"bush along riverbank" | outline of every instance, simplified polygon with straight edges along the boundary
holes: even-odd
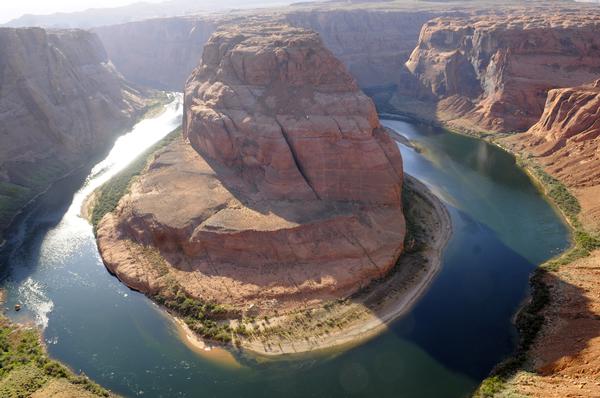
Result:
[[[92,381],[84,375],[77,375],[60,363],[49,358],[42,343],[40,332],[35,328],[12,323],[6,316],[0,314],[0,396],[8,398],[28,397],[35,393],[39,397],[54,397],[57,393],[61,397],[116,397],[116,396]]]
[[[495,397],[507,390],[507,383],[521,370],[525,370],[524,366],[530,358],[529,352],[547,320],[543,310],[552,304],[551,288],[547,282],[549,274],[558,271],[561,267],[583,258],[589,257],[594,250],[600,249],[600,238],[585,230],[579,218],[581,210],[581,206],[578,200],[564,184],[544,171],[542,167],[533,161],[514,154],[518,165],[522,167],[530,176],[540,189],[556,207],[570,227],[572,242],[571,247],[560,255],[539,266],[532,274],[529,281],[531,294],[529,301],[521,308],[516,317],[515,322],[519,335],[519,343],[514,354],[494,368],[489,377],[482,382],[474,397]]]
[[[530,277],[530,297],[516,315],[515,324],[519,334],[519,341],[513,355],[496,366],[473,394],[477,398],[486,397],[523,396],[515,393],[515,381],[518,374],[528,373],[529,364],[533,361],[531,350],[539,337],[541,329],[550,322],[545,314],[554,304],[559,305],[548,281],[561,281],[561,268],[587,258],[600,248],[600,237],[585,229],[581,220],[581,206],[576,196],[563,184],[548,173],[532,159],[503,145],[502,139],[515,134],[492,133],[467,129],[459,129],[444,122],[431,117],[436,112],[405,112],[390,104],[378,105],[378,110],[386,112],[386,118],[414,121],[442,128],[453,133],[481,139],[497,146],[514,156],[518,165],[524,169],[540,190],[556,208],[570,227],[572,243],[571,247],[558,256],[539,266]]]
[[[181,135],[182,129],[179,127],[142,153],[125,168],[97,190],[87,200],[92,202],[84,205],[88,208],[88,217],[95,230],[100,220],[108,213],[113,212],[121,199],[128,191],[131,184],[138,175],[144,170],[154,153],[168,144]]]

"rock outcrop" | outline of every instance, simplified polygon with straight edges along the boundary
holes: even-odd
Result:
[[[111,65],[98,37],[91,33],[79,30],[47,31],[39,28],[16,29],[0,27],[0,134],[2,141],[0,148],[0,224],[3,230],[17,210],[57,178],[88,160],[92,154],[105,150],[112,140],[140,114],[145,105],[144,94],[126,83],[122,77]]]
[[[164,293],[174,282],[189,296],[243,310],[252,302],[260,312],[278,311],[349,295],[392,269],[402,251],[405,229],[401,200],[403,174],[400,153],[379,123],[373,102],[359,90],[355,81],[337,59],[324,46],[316,33],[279,24],[230,27],[214,34],[205,47],[202,62],[187,81],[185,97],[184,136],[156,155],[144,174],[121,201],[116,211],[104,217],[98,228],[98,243],[107,267],[128,285],[149,294]],[[161,254],[158,262],[143,254],[155,248]]]
[[[551,9],[515,11],[498,15],[484,15],[467,18],[438,18],[424,24],[418,43],[407,64],[412,73],[420,80],[421,87],[417,94],[424,99],[437,101],[438,118],[460,128],[494,131],[524,131],[536,123],[543,111],[547,91],[552,88],[576,86],[593,80],[600,72],[600,11],[591,10]]]
[[[185,82],[190,74],[200,61],[203,47],[210,36],[216,29],[219,22],[218,18],[188,17],[175,17],[171,18],[161,18],[101,27],[94,29],[102,41],[111,60],[119,71],[129,80],[135,83],[162,90],[183,91]]]
[[[538,122],[525,133],[504,139],[503,143],[519,153],[524,153],[532,157],[545,168],[548,173],[557,178],[574,191],[582,206],[582,217],[589,225],[600,225],[600,203],[597,199],[600,192],[600,79],[589,84],[577,87],[550,90],[543,114]]]

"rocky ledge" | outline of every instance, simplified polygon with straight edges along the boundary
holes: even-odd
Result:
[[[178,295],[215,305],[235,318],[246,312],[263,316],[317,306],[327,301],[347,297],[392,270],[402,252],[405,233],[402,199],[403,170],[400,152],[379,123],[373,102],[363,94],[345,68],[324,46],[316,33],[283,25],[227,27],[214,34],[206,44],[200,66],[193,72],[186,85],[183,136],[158,153],[115,210],[102,219],[97,230],[99,248],[107,267],[129,286],[166,302]],[[206,331],[206,323],[192,325],[194,330]]]
[[[498,132],[525,131],[537,121],[543,112],[547,91],[554,88],[577,86],[591,81],[597,77],[600,66],[600,13],[596,10],[562,8],[553,9],[528,9],[462,18],[449,17],[433,19],[423,26],[418,43],[407,64],[408,68],[419,81],[420,87],[418,94],[422,99],[433,100],[436,104],[437,119],[446,122],[457,129]]]
[[[585,226],[594,231],[600,231],[600,204],[598,200],[600,193],[600,79],[582,86],[550,90],[542,116],[539,121],[525,133],[505,138],[502,143],[518,153],[532,158],[550,174],[572,189],[581,206],[581,219]]]

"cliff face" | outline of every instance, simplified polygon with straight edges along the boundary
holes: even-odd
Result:
[[[325,48],[316,33],[278,24],[227,28],[213,35],[205,47],[203,59],[186,84],[184,134],[187,141],[177,140],[158,155],[114,212],[104,217],[98,228],[98,243],[106,264],[125,283],[145,292],[166,294],[173,281],[189,295],[244,310],[250,302],[263,312],[292,308],[350,294],[393,267],[402,250],[405,228],[401,205],[402,165],[399,150],[380,127],[373,103],[360,90],[343,65]],[[139,261],[140,246],[156,248],[168,266],[157,269],[150,260]]]
[[[214,19],[195,17],[174,17],[148,20],[117,25],[101,27],[94,29],[102,41],[111,60],[119,71],[129,80],[136,83],[159,89],[178,91],[183,91],[185,82],[192,70],[197,66],[202,55],[202,48],[215,29],[218,22]]]
[[[363,88],[394,85],[406,86],[412,78],[405,65],[418,39],[421,28],[425,22],[447,12],[443,10],[437,11],[425,10],[421,11],[401,10],[337,10],[313,10],[289,12],[283,17],[291,25],[311,29],[319,33],[328,49],[345,64],[349,71]]]
[[[18,209],[27,201],[56,178],[89,159],[90,155],[106,148],[110,142],[143,108],[144,102],[142,94],[129,86],[110,64],[100,41],[94,34],[79,30],[59,31],[47,31],[37,28],[20,29],[2,28],[0,32],[0,134],[2,138],[0,149],[0,219],[3,229]]]
[[[310,29],[318,32],[329,50],[344,63],[362,88],[394,85],[409,86],[413,79],[405,64],[417,41],[422,24],[436,16],[445,15],[448,11],[440,11],[335,9],[313,10],[272,10],[270,18],[294,26]],[[199,62],[203,46],[211,34],[221,25],[243,19],[253,18],[252,14],[241,16],[234,15],[226,17],[179,17],[156,19],[97,28],[93,29],[101,38],[113,63],[130,81],[155,87],[181,91],[186,79]]]
[[[186,85],[184,135],[198,152],[227,166],[241,171],[249,183],[271,198],[293,199],[355,200],[385,204],[397,204],[400,200],[401,162],[397,151],[380,126],[372,101],[359,90],[356,83],[343,66],[322,44],[318,35],[299,29],[288,29],[279,40],[279,31],[257,31],[246,37],[234,31],[214,35],[205,47],[201,66],[192,74]]]
[[[595,230],[600,223],[600,204],[597,199],[600,192],[600,80],[578,87],[550,90],[544,111],[539,121],[526,132],[506,139],[505,144],[511,146],[514,150],[531,155],[551,174],[573,189],[582,207],[582,219]]]
[[[421,98],[437,100],[440,117],[457,125],[493,131],[512,131],[525,130],[535,123],[542,113],[547,92],[551,88],[579,85],[594,79],[600,71],[600,14],[595,10],[575,11],[566,9],[550,10],[512,12],[506,15],[492,15],[467,18],[441,18],[430,21],[423,26],[418,43],[407,64],[411,72],[417,77],[421,84],[418,94]]]

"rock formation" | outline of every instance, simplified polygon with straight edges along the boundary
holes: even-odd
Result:
[[[183,91],[186,80],[192,71],[198,64],[202,55],[202,48],[210,36],[215,30],[219,20],[215,18],[191,17],[174,17],[153,19],[116,25],[100,27],[94,29],[102,41],[111,60],[119,71],[129,80],[135,83],[162,90]]]
[[[145,104],[143,94],[127,84],[111,65],[97,36],[88,32],[79,30],[47,31],[37,28],[18,29],[0,28],[0,135],[2,139],[0,150],[0,221],[3,230],[17,210],[54,180],[89,159],[90,155],[106,149],[111,140],[139,114]]]
[[[323,45],[317,33],[277,24],[225,28],[212,36],[205,47],[202,62],[187,81],[185,94],[184,139],[177,140],[157,155],[114,212],[104,217],[98,228],[98,243],[107,267],[129,286],[151,294],[166,294],[174,282],[189,296],[243,310],[250,304],[265,313],[349,295],[392,269],[402,250],[405,231],[401,200],[403,174],[400,152],[380,126],[372,101],[365,96],[340,62]],[[156,248],[162,260],[147,254]]]
[[[407,64],[412,73],[418,78],[422,86],[418,94],[425,99],[438,100],[438,118],[450,122],[453,126],[492,131],[524,131],[536,122],[542,113],[547,92],[551,88],[579,85],[593,80],[600,72],[600,13],[596,10],[549,9],[516,11],[498,15],[484,15],[467,18],[441,18],[432,20],[424,25],[418,43]]]
[[[552,175],[574,190],[581,203],[584,214],[582,216],[589,224],[600,225],[600,204],[597,199],[600,192],[600,79],[592,83],[577,87],[550,90],[543,113],[539,121],[526,132],[502,141],[517,152],[531,155]]]

